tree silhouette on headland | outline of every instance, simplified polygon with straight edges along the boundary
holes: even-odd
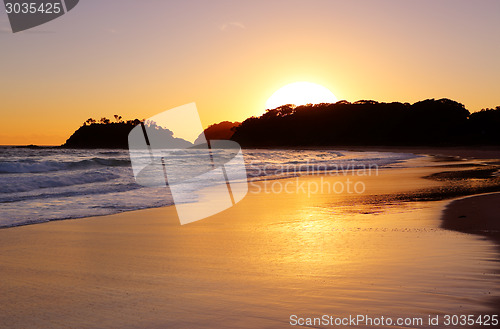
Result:
[[[98,120],[91,118],[87,119],[79,129],[75,131],[67,141],[61,146],[71,148],[128,148],[128,140],[127,138],[130,131],[144,120],[135,119],[133,120],[123,121],[121,116],[115,115],[115,120],[118,122],[111,122],[111,120],[105,117]]]
[[[252,117],[246,120],[237,128],[231,139],[246,147],[314,146],[356,145],[403,146],[407,145],[440,146],[482,144],[500,145],[500,107],[471,114],[464,105],[452,100],[444,98],[439,100],[429,99],[412,104],[399,102],[383,103],[371,100],[362,100],[352,103],[343,100],[332,104],[285,105],[267,111],[259,117]]]
[[[126,121],[122,120],[122,116],[114,115],[116,122],[112,122],[109,118],[103,117],[98,121],[92,118],[87,119],[79,129],[75,131],[62,147],[75,148],[128,148],[128,136],[131,130],[136,126],[142,123],[148,128],[148,133],[149,139],[165,141],[164,145],[150,145],[154,148],[161,148],[165,147],[172,148],[185,148],[193,146],[193,144],[181,138],[176,138],[171,130],[159,126],[156,122],[136,119]]]
[[[397,102],[383,103],[372,100],[362,100],[351,103],[344,100],[334,103],[311,104],[299,106],[289,104],[267,110],[262,116],[248,118],[242,123],[223,122],[212,125],[203,131],[206,139],[231,139],[246,147],[355,146],[447,146],[470,145],[500,145],[500,107],[484,109],[471,114],[463,104],[444,98],[439,100],[429,99],[412,104]],[[128,148],[128,133],[137,125],[146,120],[137,119],[124,121],[120,115],[114,115],[114,122],[104,117],[98,120],[89,117],[62,147],[87,148]],[[154,133],[182,148],[188,141],[176,140],[171,131],[156,126]]]
[[[205,143],[206,140],[229,140],[232,136],[234,134],[235,130],[241,123],[235,122],[224,121],[219,123],[211,125],[202,132],[195,141],[194,143],[197,144]]]

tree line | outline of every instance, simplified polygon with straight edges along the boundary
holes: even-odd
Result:
[[[418,145],[425,146],[479,145],[500,145],[500,107],[484,109],[471,114],[463,104],[444,98],[442,99],[429,99],[412,104],[399,102],[385,103],[369,100],[362,100],[352,103],[345,101],[334,103],[312,104],[297,106],[290,104],[267,110],[263,115],[246,119],[236,130],[231,139],[247,147],[313,146],[369,145],[392,146]]]
[[[134,126],[140,124],[140,122],[144,121],[145,119],[141,120],[137,119],[124,121],[120,115],[115,114],[114,116],[115,122],[113,122],[109,119],[105,117],[103,117],[98,120],[91,118],[87,119],[83,124],[83,126],[91,125],[96,124],[103,124],[105,125],[115,123],[128,125],[132,125]]]
[[[299,106],[290,104],[267,110],[264,114],[258,117],[251,117],[240,123],[234,122],[222,122],[211,126],[204,131],[205,139],[231,139],[246,147],[355,146],[450,146],[473,145],[500,145],[500,106],[485,109],[471,114],[462,103],[444,98],[420,101],[413,104],[397,102],[385,103],[372,100],[362,100],[351,103],[345,100],[334,103],[311,104]],[[143,119],[124,120],[121,115],[114,115],[114,120],[103,117],[98,120],[90,118],[65,142],[64,147],[104,148],[128,148],[128,133],[137,125],[143,122],[164,138],[177,139],[170,130],[157,128],[154,122],[147,122]]]

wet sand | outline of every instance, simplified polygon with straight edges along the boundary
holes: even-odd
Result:
[[[290,328],[290,316],[315,317],[325,315],[344,316],[364,314],[374,317],[411,317],[427,319],[428,315],[463,314],[484,314],[496,311],[492,306],[500,295],[498,251],[492,242],[479,236],[442,228],[440,216],[448,201],[416,201],[420,196],[440,190],[445,195],[449,181],[425,178],[442,171],[445,165],[449,171],[461,170],[453,164],[416,159],[414,168],[388,169],[371,176],[309,176],[280,180],[281,187],[288,182],[291,193],[265,190],[265,182],[254,182],[247,197],[232,208],[204,220],[183,226],[179,225],[174,207],[143,210],[108,216],[62,221],[0,230],[0,328]],[[344,183],[349,178],[355,183],[362,180],[367,190],[361,195],[301,190],[296,186]],[[478,178],[471,178],[459,184],[467,185]],[[434,328],[425,324],[408,328]]]
[[[475,159],[500,159],[500,147],[496,146],[477,146],[439,147],[421,147],[417,146],[413,147],[404,146],[406,147],[390,146],[382,147],[378,146],[364,147],[355,147],[349,146],[344,149],[359,151],[369,151],[392,152],[407,152],[417,154],[422,154],[426,155],[430,154],[440,156],[455,157]]]
[[[500,253],[500,193],[491,193],[464,197],[453,201],[448,204],[442,214],[442,223],[441,227],[447,229],[485,237],[491,240],[496,244],[498,252]],[[500,314],[500,298],[491,299],[491,307],[495,310],[495,314]]]
[[[487,194],[465,197],[451,202],[446,208],[443,214],[443,228],[451,229],[463,232],[482,235],[490,237],[500,243],[500,193]]]

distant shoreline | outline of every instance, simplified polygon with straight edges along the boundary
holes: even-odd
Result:
[[[31,144],[27,145],[0,145],[0,147],[7,148],[61,148],[61,146],[59,145],[38,145]]]
[[[403,153],[412,153],[418,155],[445,156],[480,159],[500,160],[500,146],[481,145],[473,146],[391,146],[361,146],[339,145],[339,146],[295,147],[261,147],[255,148],[247,147],[243,147],[243,151],[245,149],[296,150],[320,150],[353,151],[361,152],[365,151]]]

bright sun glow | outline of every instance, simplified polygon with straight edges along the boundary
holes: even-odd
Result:
[[[320,85],[308,82],[295,82],[285,86],[276,91],[266,102],[266,109],[273,109],[282,105],[291,104],[298,105],[325,103],[334,103],[338,101],[337,97],[328,89]]]

